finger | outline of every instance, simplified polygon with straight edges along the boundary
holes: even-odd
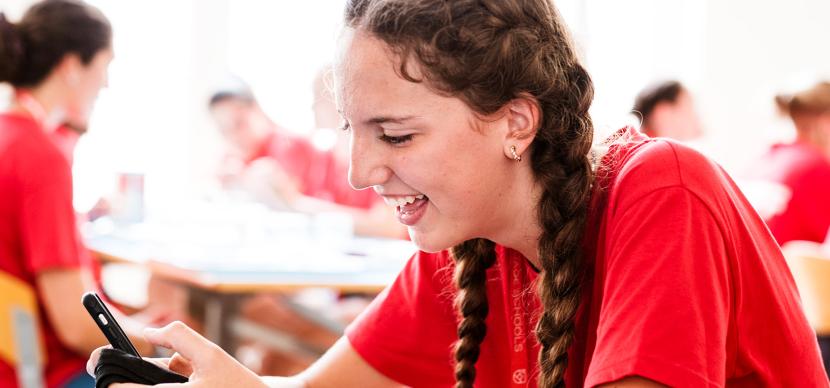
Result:
[[[111,346],[107,346],[99,347],[92,352],[86,364],[86,370],[89,375],[94,377],[95,373],[94,369],[97,364],[100,357],[101,350],[107,348],[111,348]]]
[[[196,368],[214,355],[217,351],[221,352],[220,348],[200,335],[180,321],[176,321],[162,328],[158,329],[147,328],[144,332],[146,339],[152,343],[175,350],[179,355],[192,362],[191,364]]]
[[[177,373],[181,374],[185,376],[190,376],[193,372],[193,368],[189,360],[188,360],[179,354],[175,353],[170,360],[168,364],[168,369]]]
[[[155,364],[160,367],[167,369],[169,369],[170,358],[143,358],[144,360],[152,363]]]
[[[117,384],[113,384],[109,385],[109,388],[142,388],[149,387],[151,386],[132,383],[115,383]]]

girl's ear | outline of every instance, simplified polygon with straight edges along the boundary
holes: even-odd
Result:
[[[536,99],[526,94],[512,100],[505,105],[504,110],[505,117],[507,121],[507,131],[505,136],[503,149],[505,156],[510,159],[519,160],[529,147],[536,135],[541,121],[541,109]]]

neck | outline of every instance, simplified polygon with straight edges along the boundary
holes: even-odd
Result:
[[[60,99],[59,93],[55,93],[48,83],[44,83],[31,89],[23,89],[19,91],[18,98],[14,101],[11,110],[27,114],[37,121],[47,130],[52,130],[58,127],[64,121],[64,109]]]
[[[538,252],[538,245],[542,230],[538,220],[538,210],[536,206],[528,206],[528,203],[538,203],[542,193],[542,189],[535,180],[529,165],[522,167],[506,196],[511,201],[505,201],[502,214],[503,214],[501,225],[507,226],[494,232],[491,240],[503,246],[509,247],[519,252],[537,269],[541,269]]]
[[[802,124],[802,126],[798,128],[796,140],[799,142],[810,144],[820,149],[826,154],[830,154],[828,139],[824,132],[814,126],[807,127]]]

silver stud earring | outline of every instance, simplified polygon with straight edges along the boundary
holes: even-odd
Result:
[[[514,160],[518,162],[521,162],[522,158],[517,152],[516,146],[515,145],[511,145],[510,150],[512,154]]]

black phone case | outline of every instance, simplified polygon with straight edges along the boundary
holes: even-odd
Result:
[[[161,367],[153,363],[138,357],[133,356],[122,351],[114,349],[103,349],[95,369],[96,388],[107,388],[110,384],[119,383],[136,383],[140,384],[153,385],[165,383],[184,383],[190,380],[186,377]]]
[[[113,347],[136,357],[140,357],[140,355],[129,339],[118,324],[108,309],[98,295],[92,292],[88,292],[83,295],[82,302],[84,306],[105,336]]]

